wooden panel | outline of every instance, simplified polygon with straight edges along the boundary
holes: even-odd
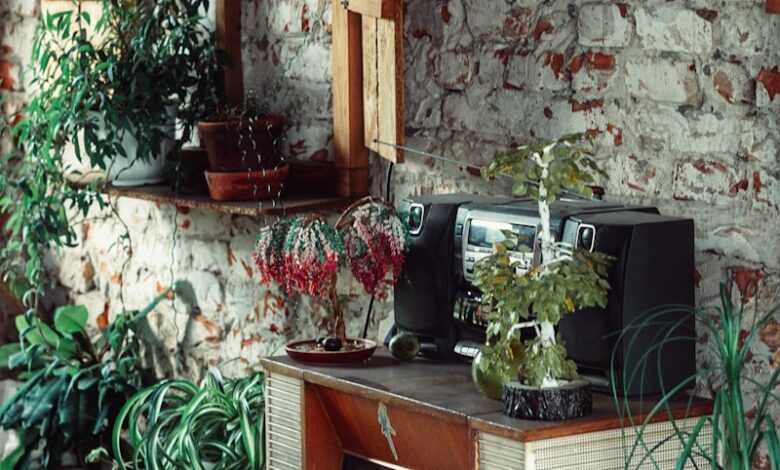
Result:
[[[391,19],[395,17],[398,4],[398,0],[349,0],[348,7],[349,10],[356,13],[373,17],[386,18]]]
[[[242,15],[241,0],[216,0],[216,30],[218,46],[226,52],[231,62],[225,66],[224,76],[225,96],[229,106],[242,106],[244,100],[243,71],[241,49],[241,31]]]
[[[363,61],[363,98],[364,120],[364,133],[366,146],[371,150],[378,151],[378,147],[375,142],[379,137],[379,123],[378,119],[379,113],[379,90],[377,37],[377,18],[369,16],[362,16]]]
[[[404,144],[405,131],[404,120],[404,61],[403,38],[403,9],[399,7],[395,20],[377,19],[378,52],[378,72],[379,80],[378,84],[379,108],[378,118],[379,122],[379,139],[384,142],[400,145]],[[400,163],[404,160],[402,150],[384,145],[380,149],[379,154],[385,158],[396,163]]]
[[[342,446],[337,433],[317,393],[317,387],[310,384],[305,384],[304,400],[305,427],[308,431],[304,437],[305,461],[305,468],[312,470],[333,470],[342,468],[343,457]]]
[[[405,136],[404,119],[404,63],[403,40],[403,8],[399,5],[394,18],[388,19],[363,17],[363,87],[365,138],[366,146],[383,157],[395,163],[403,162],[403,151],[385,144],[403,145]]]
[[[435,417],[417,412],[408,408],[394,405],[384,405],[391,425],[395,432],[392,438],[392,446],[381,430],[378,417],[381,402],[360,397],[325,387],[314,386],[345,451],[355,455],[370,457],[375,460],[403,467],[436,470],[466,469],[472,467],[471,440],[466,420],[462,419],[457,422],[440,420]],[[394,455],[392,447],[396,450]]]
[[[362,24],[360,15],[345,10],[340,0],[332,0],[332,18],[333,38],[332,61],[334,124],[334,144],[336,165],[340,170],[362,168],[368,169],[368,161],[364,138],[362,69]],[[357,182],[351,178],[342,176],[339,189],[339,195],[344,197],[364,195],[362,187],[350,185]]]

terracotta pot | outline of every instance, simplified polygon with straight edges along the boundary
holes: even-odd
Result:
[[[255,120],[239,120],[215,122],[199,122],[198,131],[201,143],[208,153],[210,171],[217,172],[255,171],[265,168],[275,168],[280,162],[280,158],[276,148],[275,143],[282,134],[284,126],[284,118],[277,115],[269,115]]]
[[[285,165],[275,169],[250,172],[205,172],[211,198],[217,201],[257,201],[270,199],[280,196],[284,189],[286,181],[289,175],[289,165]]]
[[[766,12],[772,14],[780,14],[780,0],[766,0]]]

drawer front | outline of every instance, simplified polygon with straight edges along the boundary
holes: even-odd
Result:
[[[472,446],[467,420],[444,419],[432,415],[430,411],[417,409],[413,405],[389,404],[320,386],[311,386],[311,392],[316,395],[338,439],[343,452],[404,468],[431,470],[473,469]],[[309,384],[307,384],[307,402],[310,395]]]
[[[266,416],[267,470],[299,470],[303,468],[303,451],[302,447],[303,437],[302,414],[303,384],[301,380],[277,374],[268,374],[266,381]]]

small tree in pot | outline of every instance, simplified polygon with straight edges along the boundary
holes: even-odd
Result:
[[[328,331],[329,336],[318,342],[317,347],[327,351],[358,349],[364,345],[359,341],[347,339],[343,311],[340,304],[336,287],[339,272],[342,267],[348,267],[367,294],[384,299],[389,289],[398,280],[404,263],[408,232],[407,227],[397,215],[393,207],[379,199],[368,197],[358,201],[346,209],[334,226],[318,215],[309,215],[291,219],[282,219],[261,232],[255,252],[255,261],[264,282],[274,281],[288,294],[298,293],[316,298],[327,299],[331,303],[332,316]]]
[[[586,383],[576,382],[576,364],[568,359],[565,347],[554,329],[564,314],[571,314],[580,308],[606,305],[609,286],[605,278],[609,259],[606,255],[579,250],[555,241],[551,228],[550,207],[567,188],[586,195],[590,190],[586,185],[593,181],[593,173],[600,172],[587,149],[580,145],[582,136],[569,136],[557,141],[521,147],[499,155],[482,173],[489,178],[508,173],[513,179],[513,192],[518,195],[529,195],[537,200],[541,222],[537,236],[540,258],[530,270],[520,273],[512,255],[520,250],[519,235],[506,231],[506,240],[496,246],[494,254],[477,264],[477,284],[483,292],[483,302],[491,308],[487,343],[474,367],[475,381],[489,372],[504,386],[504,397],[507,414],[518,417],[546,419],[557,419],[578,416],[588,413],[590,408],[590,393]],[[523,341],[518,334],[523,327],[535,330],[535,337]],[[515,376],[520,381],[506,385]],[[559,408],[558,404],[567,405],[568,409]],[[497,399],[495,387],[492,394]]]

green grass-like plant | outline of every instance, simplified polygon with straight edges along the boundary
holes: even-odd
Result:
[[[112,443],[116,463],[120,469],[159,469],[262,470],[265,465],[264,400],[265,394],[263,373],[246,378],[223,380],[218,372],[212,370],[201,387],[186,379],[168,380],[138,392],[123,407],[114,425]],[[122,444],[125,431],[130,444],[129,449]]]
[[[646,427],[656,418],[665,417],[672,423],[675,431],[667,440],[678,440],[681,450],[676,462],[676,469],[697,468],[697,462],[706,461],[712,469],[751,470],[763,446],[767,452],[772,470],[780,469],[780,441],[771,410],[780,404],[776,389],[780,375],[780,367],[776,368],[766,382],[757,381],[748,365],[752,348],[761,330],[780,310],[776,307],[761,315],[753,314],[751,320],[743,304],[734,305],[726,285],[720,285],[720,306],[714,309],[692,309],[686,306],[666,306],[653,310],[627,326],[617,342],[627,345],[628,354],[634,355],[634,367],[623,366],[621,370],[617,365],[617,348],[613,354],[611,378],[613,398],[626,426],[637,426],[636,436],[625,448],[625,468],[662,468],[654,454],[656,448],[649,445],[644,438]],[[715,359],[714,363],[699,367],[696,373],[673,386],[667,384],[662,395],[641,421],[633,419],[628,399],[623,398],[632,385],[645,376],[646,368],[657,368],[660,377],[664,348],[677,342],[697,341],[696,336],[680,327],[693,316],[699,328],[705,329],[698,335],[708,337],[707,346]],[[700,417],[691,430],[684,430],[672,413],[671,404],[684,395],[684,391],[694,386],[698,382],[707,383],[711,389],[714,398],[712,415]],[[746,407],[746,393],[750,388],[756,398],[755,412],[748,415]],[[641,337],[646,336],[649,329],[655,337],[652,348],[637,347]],[[712,437],[702,437],[707,429],[712,429]],[[749,319],[751,327],[746,330],[742,327]],[[695,397],[691,395],[687,398],[689,407]]]

